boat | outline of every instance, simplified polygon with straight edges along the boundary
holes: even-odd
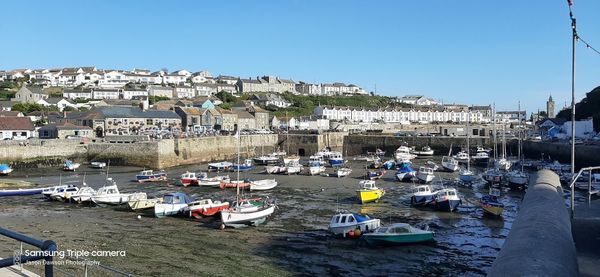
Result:
[[[383,165],[383,163],[382,163],[380,158],[378,156],[373,162],[368,165],[368,168],[371,169],[378,169],[382,167]]]
[[[395,160],[391,159],[383,163],[381,166],[382,167],[387,170],[391,170],[396,168],[396,164],[397,164]]]
[[[184,193],[178,192],[173,193],[169,193],[164,195],[161,202],[155,204],[154,209],[154,213],[155,217],[159,218],[163,217],[168,216],[180,215],[184,213],[186,207],[188,207],[188,203],[192,202],[190,198]]]
[[[355,213],[353,213],[338,211],[331,219],[328,230],[335,235],[341,235],[345,237],[349,235],[350,232],[354,233],[355,230],[359,230],[363,233],[368,233],[380,228],[380,220],[371,218],[367,215],[362,215]]]
[[[278,185],[277,181],[274,179],[264,179],[262,180],[256,180],[258,181],[251,180],[249,181],[250,185],[249,187],[251,191],[267,190],[272,189]]]
[[[107,163],[103,162],[99,162],[95,161],[90,163],[90,168],[101,169],[105,168],[107,165]]]
[[[59,185],[55,186],[49,187],[43,189],[41,193],[45,198],[50,199],[51,199],[51,195],[59,191],[68,187],[72,187],[74,185]]]
[[[379,188],[375,185],[375,181],[371,180],[363,180],[359,182],[360,189],[356,190],[357,196],[361,203],[364,204],[369,202],[373,202],[378,200],[385,195],[385,191],[383,189]]]
[[[416,155],[410,153],[411,149],[409,147],[405,146],[399,146],[401,147],[397,148],[394,154],[394,158],[398,161],[407,160],[411,160],[417,157],[416,156]]]
[[[343,158],[342,153],[338,152],[331,152],[331,153],[328,157],[328,161],[331,166],[334,167],[340,166],[344,165],[345,161]]]
[[[353,160],[357,161],[361,161],[370,162],[374,161],[380,157],[373,155],[366,155],[362,154],[364,155],[360,155],[353,158]]]
[[[312,162],[314,163],[310,163],[306,170],[307,173],[312,176],[318,175],[326,171],[326,168],[319,163],[317,162]]]
[[[504,204],[501,203],[498,198],[500,197],[500,190],[495,188],[490,188],[490,190],[489,194],[485,195],[482,196],[480,200],[480,204],[483,209],[485,213],[496,216],[500,216],[502,213],[504,209]]]
[[[6,176],[10,174],[13,170],[8,164],[0,164],[0,175],[2,176]]]
[[[460,170],[458,176],[459,180],[463,182],[464,183],[469,183],[473,182],[476,178],[476,176],[474,172],[468,168],[464,168]]]
[[[91,198],[96,192],[94,189],[88,186],[84,183],[84,185],[75,193],[71,194],[70,199],[75,202],[77,203],[92,202]]]
[[[157,203],[161,203],[162,199],[158,198],[150,198],[152,199],[147,198],[147,194],[144,192],[137,192],[139,193],[134,193],[130,195],[127,203],[128,203],[129,208],[133,211],[141,211],[146,210],[153,209]]]
[[[283,158],[284,164],[289,165],[287,164],[294,163],[299,163],[300,159],[301,158],[296,155],[291,155]]]
[[[186,213],[191,217],[198,219],[207,216],[212,216],[224,210],[229,208],[229,202],[213,201],[210,199],[200,199],[187,204],[189,205],[184,208],[184,213]]]
[[[286,166],[272,165],[268,165],[266,166],[265,167],[265,172],[268,174],[282,174],[287,172],[287,168]]]
[[[416,172],[415,170],[411,168],[410,163],[401,163],[397,172],[396,173],[396,177],[399,181],[403,182],[405,181],[409,181],[416,177]]]
[[[426,166],[432,169],[434,170],[432,171],[437,171],[439,170],[439,166],[434,162],[432,160],[428,160],[426,163]]]
[[[456,157],[453,157],[460,163],[461,163],[461,159],[462,159],[466,158],[466,161],[462,160],[463,161],[465,162],[467,166],[466,169],[461,169],[459,172],[459,180],[460,180],[464,183],[470,183],[475,179],[475,175],[473,171],[471,170],[470,166],[471,160],[470,162],[471,157],[470,157],[468,152],[470,148],[470,134],[471,132],[469,128],[470,117],[469,113],[469,117],[466,123],[466,133],[467,131],[466,140],[466,145],[467,152],[460,152],[464,155],[460,155]]]
[[[352,169],[347,167],[341,167],[337,168],[335,173],[336,177],[340,178],[343,177],[348,176],[352,171]]]
[[[394,223],[393,225],[378,228],[374,232],[363,234],[362,237],[369,245],[379,245],[400,244],[404,244],[424,242],[433,240],[434,232],[429,230],[429,228],[423,229],[416,228],[406,223]]]
[[[470,159],[470,158],[468,153],[464,151],[461,151],[451,157],[459,163],[468,163]]]
[[[246,172],[252,170],[254,167],[252,161],[252,159],[246,159],[244,163],[240,164],[233,164],[233,166],[231,168],[232,171],[237,171]]]
[[[519,170],[514,170],[509,172],[506,176],[508,180],[508,186],[512,189],[519,189],[523,188],[527,186],[529,182],[529,175],[523,171]]]
[[[492,168],[485,171],[482,176],[485,181],[490,184],[499,184],[503,181],[504,177],[504,175],[499,169],[495,168]]]
[[[413,187],[413,192],[411,198],[411,205],[414,206],[423,206],[428,205],[434,201],[435,194],[432,190],[431,186],[427,185],[421,185]]]
[[[11,196],[20,196],[33,195],[42,194],[42,192],[47,188],[32,188],[30,189],[16,189],[4,190],[0,190],[0,197]]]
[[[327,160],[331,157],[330,156],[334,154],[330,147],[326,147],[315,153],[315,156],[320,156]]]
[[[309,157],[308,165],[314,164],[318,164],[324,167],[325,163],[323,156],[319,155],[313,155]]]
[[[228,175],[216,176],[210,177],[209,178],[207,173],[201,172],[198,176],[198,185],[200,186],[219,187],[221,183],[229,183],[230,179]]]
[[[432,181],[435,177],[433,169],[428,167],[422,166],[421,166],[417,172],[416,175],[417,179],[421,181],[421,182],[428,183]]]
[[[58,189],[55,193],[51,194],[50,197],[51,200],[60,201],[65,201],[70,200],[71,196],[79,191],[79,188],[76,186],[72,186],[70,185],[66,187]]]
[[[74,171],[80,167],[80,164],[78,163],[74,163],[74,162],[70,160],[66,160],[63,165],[63,170],[66,171]]]
[[[197,173],[193,172],[184,172],[180,177],[180,181],[183,186],[196,185],[198,185],[198,180]]]
[[[454,157],[448,156],[443,156],[442,159],[441,165],[444,170],[450,172],[454,172],[458,170],[460,168],[458,164],[458,161],[453,158]]]
[[[302,172],[303,166],[297,161],[290,161],[290,162],[286,164],[286,172],[288,175],[295,174]]]
[[[283,157],[287,155],[287,152],[282,150],[277,150],[275,151],[271,154],[269,155],[272,156],[279,157]]]
[[[433,150],[427,145],[425,146],[424,146],[419,150],[415,150],[415,147],[413,147],[413,148],[410,153],[411,153],[418,156],[433,156],[434,154],[434,150]]]
[[[224,182],[224,181],[219,183],[218,186],[218,187],[222,189],[229,188],[243,188],[250,187],[251,183],[247,180],[232,180],[230,181]]]
[[[445,188],[434,192],[435,196],[434,197],[434,205],[436,210],[454,212],[461,203],[462,202],[458,195],[456,188]]]
[[[208,170],[211,171],[228,171],[232,168],[233,164],[233,163],[225,161],[221,162],[213,163],[209,163],[208,166]]]
[[[482,153],[487,153],[488,155],[489,157],[489,155],[492,151],[492,149],[488,148],[484,148],[484,147],[479,145],[479,146],[476,147],[476,152],[479,153],[484,152]]]
[[[255,165],[270,165],[277,164],[279,161],[279,157],[275,155],[269,155],[267,156],[261,156],[253,159]]]
[[[385,156],[385,151],[384,151],[381,149],[378,148],[374,151],[376,152],[371,152],[367,151],[367,155],[381,156]]]
[[[385,175],[386,171],[384,170],[379,170],[377,171],[367,171],[366,175],[365,173],[365,178],[370,180],[374,180],[382,178]]]
[[[274,203],[269,203],[265,201],[257,202],[250,199],[243,199],[239,198],[230,208],[221,211],[222,228],[230,227],[237,228],[249,226],[256,226],[264,222],[268,216],[273,214],[276,207]]]
[[[163,171],[157,172],[156,173],[152,170],[144,170],[137,174],[136,176],[136,180],[141,183],[143,182],[164,181],[167,179],[167,173]]]
[[[489,158],[490,158],[488,153],[486,152],[477,152],[475,155],[471,156],[471,161],[476,165],[482,165],[484,166],[488,164]]]
[[[501,158],[497,160],[496,160],[495,164],[496,168],[500,169],[501,170],[507,171],[511,168],[512,164],[510,161],[505,158]]]
[[[129,194],[124,194],[120,193],[116,184],[112,178],[108,178],[107,181],[110,185],[106,185],[98,189],[95,194],[91,198],[92,202],[100,205],[104,204],[113,205],[118,205],[126,203],[129,199]]]

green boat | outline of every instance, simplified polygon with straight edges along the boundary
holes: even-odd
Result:
[[[375,232],[363,234],[362,237],[368,244],[373,245],[406,244],[423,242],[433,240],[434,232],[432,231],[419,229],[405,223],[396,223],[386,227],[381,227],[375,230]]]

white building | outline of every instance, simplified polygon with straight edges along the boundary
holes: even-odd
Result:
[[[173,98],[173,93],[174,89],[172,87],[166,86],[167,87],[159,86],[149,86],[148,88],[148,92],[149,96],[153,96],[164,97]]]
[[[120,93],[121,95],[121,90],[119,89],[97,88],[93,88],[92,91],[92,98],[95,99],[119,99]]]
[[[148,95],[148,91],[145,89],[138,89],[130,88],[126,88],[122,90],[121,97],[119,98],[124,99],[131,99],[135,97],[143,96],[147,97]]]
[[[38,100],[36,103],[45,107],[54,106],[58,107],[59,111],[63,111],[66,107],[77,108],[77,106],[75,103],[63,98],[57,98],[51,97],[53,98],[49,98]]]
[[[455,110],[446,109],[442,108],[438,109],[370,109],[355,107],[339,107],[319,106],[314,109],[314,115],[320,118],[339,121],[346,120],[352,122],[376,122],[380,121],[387,122],[396,122],[400,123],[409,122],[442,122],[465,123],[469,120],[476,123],[489,122],[489,118],[486,118],[484,113],[480,110],[459,109]]]
[[[306,95],[322,95],[322,93],[323,93],[321,84],[313,84],[301,82],[300,83],[296,85],[296,91],[301,94]]]
[[[196,96],[195,92],[195,88],[190,86],[176,86],[174,89],[174,94],[175,98],[180,98],[178,99],[187,98],[193,98]]]
[[[581,120],[575,121],[575,137],[578,138],[589,138],[594,136],[595,134],[593,127],[593,118],[590,118],[586,120]],[[571,138],[572,130],[572,121],[567,121],[561,126],[562,133],[565,133],[567,138]]]
[[[129,82],[129,78],[124,73],[117,71],[110,71],[106,73],[105,73],[103,77],[98,83],[99,86],[105,88],[120,88],[124,86]]]
[[[91,99],[93,98],[92,91],[89,89],[65,89],[63,92],[63,97],[69,99]]]
[[[196,96],[211,96],[217,93],[217,85],[215,84],[202,83],[200,84],[196,84],[195,86]]]
[[[0,140],[24,140],[35,136],[35,130],[34,126],[29,117],[23,117],[9,116],[7,117],[0,117]]]
[[[430,98],[426,97],[422,95],[407,95],[398,99],[398,102],[418,106],[430,106],[439,105],[440,103]]]

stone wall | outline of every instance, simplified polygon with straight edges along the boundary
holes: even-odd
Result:
[[[528,158],[538,159],[543,157],[546,159],[550,158],[554,160],[558,160],[562,163],[570,164],[571,158],[571,145],[567,143],[559,142],[528,141],[523,141],[523,150]],[[575,160],[576,167],[596,166],[600,164],[600,146],[594,145],[576,145]]]
[[[326,132],[328,133],[316,134],[298,134],[280,135],[279,140],[280,141],[279,145],[281,149],[290,153],[291,154],[295,154],[301,156],[309,156],[326,147],[330,147],[334,151],[338,151],[343,152],[344,148],[344,137],[349,134],[346,132]]]
[[[81,144],[80,140],[64,140],[52,139],[48,140],[34,139],[20,141],[0,141],[0,162],[4,163],[8,163],[15,168],[20,168],[37,167],[39,164],[47,166],[56,166],[62,164],[65,158],[78,159],[85,157],[87,150],[87,145]]]

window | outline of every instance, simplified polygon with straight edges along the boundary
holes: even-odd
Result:
[[[350,216],[348,219],[348,222],[354,222],[354,217]]]
[[[341,219],[341,223],[346,223],[346,216],[343,216]]]
[[[147,125],[152,125],[153,124],[153,120],[151,119],[147,119],[146,122]]]

